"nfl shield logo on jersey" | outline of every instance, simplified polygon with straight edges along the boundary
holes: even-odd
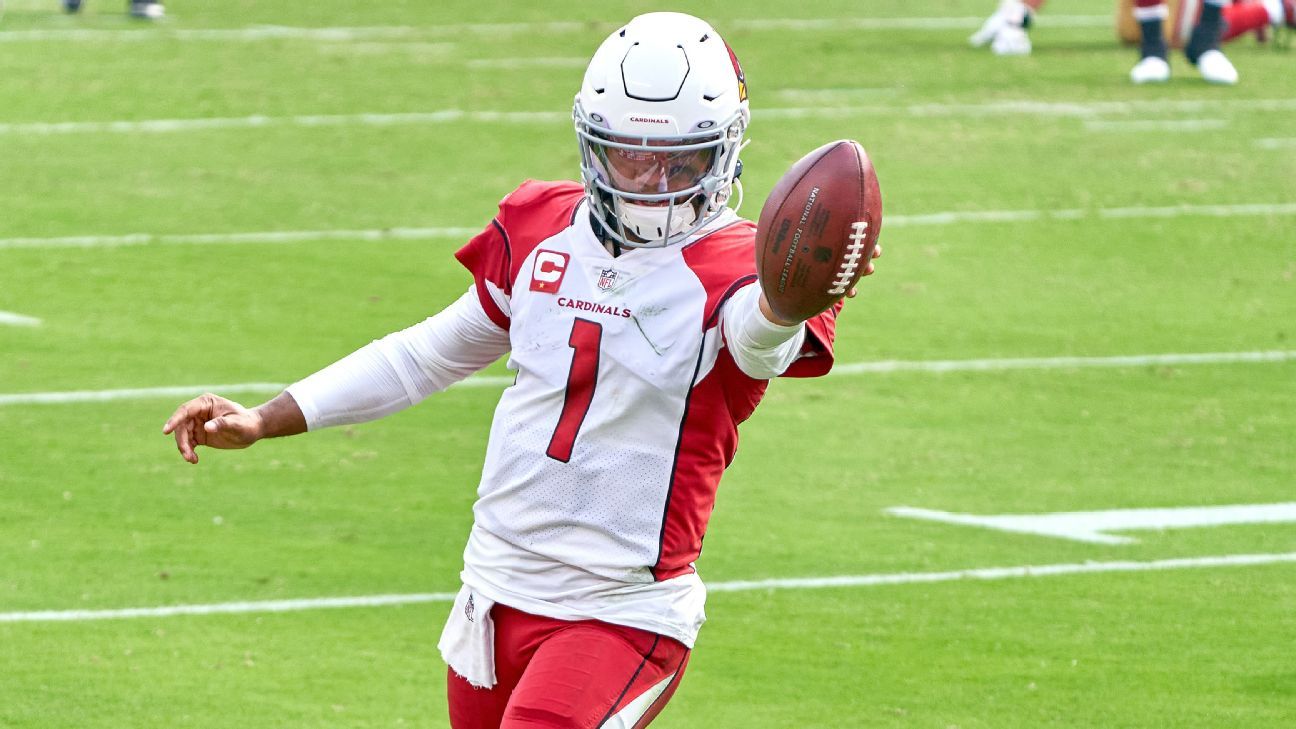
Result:
[[[597,288],[601,291],[605,292],[610,290],[615,286],[618,276],[618,271],[610,268],[606,268],[601,270],[597,283]]]

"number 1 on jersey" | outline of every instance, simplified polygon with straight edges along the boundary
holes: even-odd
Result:
[[[567,383],[563,407],[546,453],[551,458],[565,463],[570,460],[575,440],[592,401],[598,374],[602,328],[600,323],[578,318],[574,321],[568,344],[574,350]]]

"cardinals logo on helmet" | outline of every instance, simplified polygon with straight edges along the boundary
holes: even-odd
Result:
[[[740,63],[731,47],[726,42],[725,46],[734,69],[738,82],[739,101],[745,101],[748,97],[745,76]]]

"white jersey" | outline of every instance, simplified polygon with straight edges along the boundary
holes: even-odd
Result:
[[[527,182],[504,200],[493,224],[456,254],[472,273],[483,310],[508,333],[515,384],[505,390],[496,410],[474,512],[475,522],[465,553],[464,584],[488,598],[531,613],[562,619],[597,619],[653,631],[692,645],[703,619],[704,589],[693,571],[721,475],[736,453],[738,425],[753,412],[768,383],[744,374],[726,350],[718,320],[724,303],[755,281],[754,224],[731,215],[682,245],[612,256],[596,237],[578,184]],[[804,353],[788,373],[802,376],[822,374],[830,365],[835,308],[807,323]]]

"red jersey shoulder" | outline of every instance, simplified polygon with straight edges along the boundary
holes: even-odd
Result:
[[[528,179],[502,199],[499,206],[501,215],[508,216],[516,215],[525,216],[565,210],[569,213],[584,195],[584,189],[581,184],[571,181],[545,181]]]
[[[552,182],[528,180],[501,200],[498,213],[488,226],[458,251],[455,256],[472,274],[483,307],[494,322],[504,328],[508,328],[508,317],[491,292],[493,288],[505,296],[511,296],[514,282],[525,259],[540,243],[571,225],[577,208],[584,194],[583,186],[571,181]]]
[[[756,281],[755,224],[744,219],[740,219],[728,225],[710,232],[684,246],[683,255],[685,262],[703,286],[707,294],[705,321],[707,327],[713,326],[720,306],[739,289]]]
[[[584,186],[570,181],[555,182],[528,180],[501,201],[496,222],[505,240],[509,257],[508,291],[511,295],[512,284],[516,281],[523,262],[540,243],[572,225],[578,207],[584,196]]]

